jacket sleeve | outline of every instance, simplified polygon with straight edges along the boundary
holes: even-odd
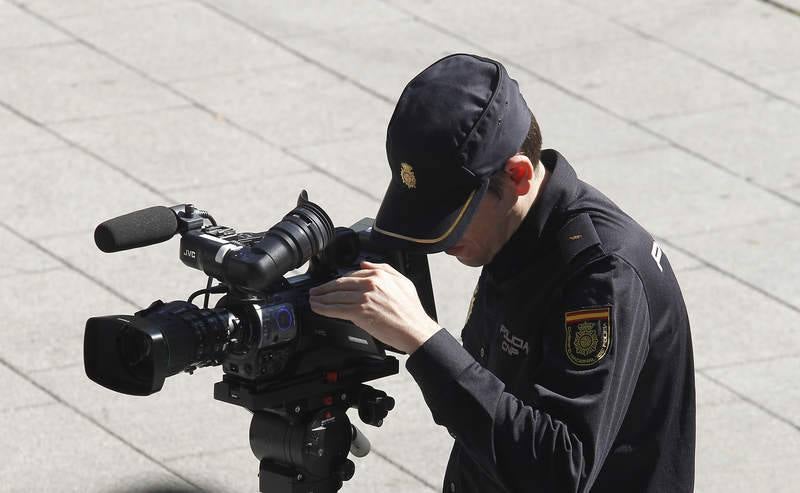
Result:
[[[533,321],[541,331],[542,357],[531,374],[532,398],[525,402],[507,392],[502,381],[481,365],[443,328],[409,357],[405,365],[420,387],[436,423],[445,426],[469,455],[483,470],[512,491],[557,491],[584,492],[590,490],[620,428],[648,351],[649,321],[648,307],[641,280],[631,266],[617,257],[606,257],[592,263],[569,281],[558,305],[551,308],[543,324]],[[596,307],[609,307],[609,345],[603,356],[589,364],[574,356],[587,353],[568,346],[567,331],[567,314]]]

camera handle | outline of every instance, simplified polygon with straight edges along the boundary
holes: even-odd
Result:
[[[288,406],[286,412],[254,411],[250,429],[250,442],[253,453],[260,459],[259,478],[259,490],[265,493],[325,493],[338,491],[346,480],[351,479],[355,471],[355,464],[347,458],[349,451],[362,458],[369,450],[369,442],[351,423],[346,414],[346,408],[357,406],[361,420],[368,424],[380,426],[388,413],[394,406],[394,400],[383,392],[362,384],[339,392],[336,396],[326,395],[321,398],[303,399]]]

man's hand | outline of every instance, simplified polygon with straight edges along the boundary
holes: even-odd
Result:
[[[360,265],[362,269],[311,289],[309,298],[312,311],[324,316],[348,320],[383,342],[399,350],[411,354],[440,329],[439,325],[427,315],[422,306],[413,283],[388,264],[363,261]]]

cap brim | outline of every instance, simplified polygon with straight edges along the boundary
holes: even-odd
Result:
[[[457,200],[448,200],[445,193],[432,197],[421,197],[416,195],[403,185],[399,185],[393,179],[387,190],[373,225],[371,238],[381,248],[403,250],[413,253],[423,253],[428,254],[441,252],[454,246],[465,232],[487,190],[489,178],[481,181],[477,188],[464,190]]]

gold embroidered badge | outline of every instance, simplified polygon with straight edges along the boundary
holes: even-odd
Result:
[[[413,170],[412,166],[407,163],[401,163],[401,178],[404,184],[410,189],[416,188],[416,179]]]
[[[472,297],[470,301],[468,311],[466,316],[465,323],[470,319],[474,304],[476,297],[478,293],[479,284],[476,284],[476,286],[474,289]]]
[[[612,332],[611,321],[611,306],[573,311],[565,313],[565,353],[570,362],[577,366],[590,366],[599,362],[610,350]]]

